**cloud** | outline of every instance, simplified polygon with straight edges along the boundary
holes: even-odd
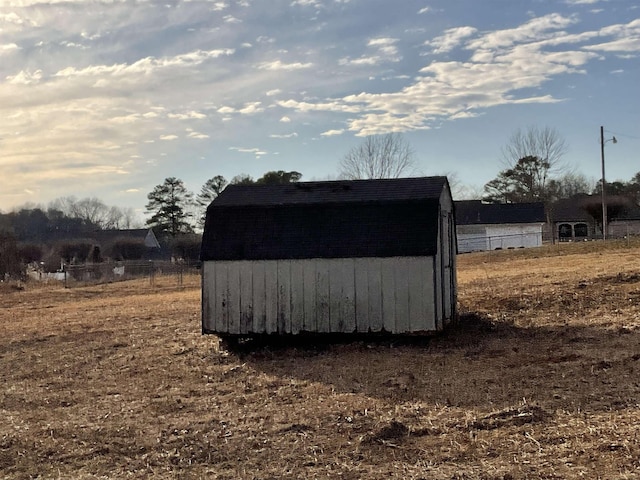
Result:
[[[632,42],[618,40],[582,49],[571,47],[596,36],[602,38],[606,31],[569,35],[563,30],[577,21],[574,17],[564,17],[555,13],[528,21],[517,27],[480,34],[473,27],[460,27],[448,30],[428,43],[440,52],[446,51],[463,42],[470,56],[467,60],[433,62],[423,67],[412,83],[398,91],[392,92],[351,94],[340,98],[312,101],[280,100],[278,106],[302,112],[322,111],[356,114],[348,120],[348,129],[360,136],[382,133],[427,129],[437,120],[466,118],[480,114],[483,110],[500,105],[532,103],[550,103],[563,101],[550,95],[526,95],[525,91],[539,87],[552,78],[562,75],[585,73],[584,66],[599,55],[587,49],[608,49],[626,52]],[[624,29],[626,36],[634,27],[633,22],[624,27],[612,28],[609,35],[616,35]],[[379,45],[389,44],[380,40]]]
[[[260,158],[260,157],[265,155],[269,153],[268,152],[258,148],[236,147],[229,147],[229,150],[234,151],[236,151],[240,153],[249,153],[255,155],[256,158]]]
[[[236,50],[228,48],[226,49],[216,49],[207,51],[199,50],[170,57],[157,58],[153,57],[147,57],[130,64],[94,65],[83,68],[69,67],[59,70],[52,76],[63,78],[86,77],[102,77],[106,76],[115,77],[121,77],[129,75],[151,75],[163,69],[174,69],[197,66],[210,59],[215,59],[219,57],[233,55]]]
[[[158,138],[161,140],[166,141],[170,141],[175,140],[179,138],[177,135],[172,134],[168,134],[166,135],[162,135]]]
[[[262,106],[262,102],[258,101],[254,102],[246,102],[242,108],[236,108],[229,106],[224,106],[217,109],[217,112],[225,115],[234,114],[249,115],[253,115],[264,111],[264,107]]]
[[[284,123],[290,123],[291,121],[291,120],[288,116],[284,116],[280,118],[279,122]]]
[[[0,45],[0,55],[4,54],[8,52],[14,51],[19,49],[18,45],[14,43],[9,43],[11,44],[4,44]]]
[[[534,18],[528,22],[515,28],[509,29],[499,30],[485,34],[472,41],[467,44],[467,48],[473,50],[479,49],[483,50],[492,49],[508,48],[516,44],[541,40],[552,37],[556,31],[576,23],[577,17],[567,17],[554,13],[545,16]]]
[[[39,83],[43,76],[42,70],[37,70],[32,72],[23,70],[14,76],[8,76],[6,81],[10,84],[19,85],[29,85]]]
[[[261,106],[261,102],[257,101],[259,102],[250,102],[246,103],[244,107],[236,111],[239,113],[245,115],[252,115],[258,113],[264,112],[264,108]]]
[[[190,112],[178,113],[171,113],[167,115],[169,119],[170,118],[180,120],[204,119],[208,117],[204,114],[196,111],[188,111]]]
[[[447,29],[443,35],[437,37],[432,40],[425,42],[425,45],[434,47],[433,49],[433,53],[437,54],[449,52],[459,45],[461,41],[473,35],[477,32],[477,28],[466,26]]]
[[[197,132],[191,132],[187,134],[188,138],[201,139],[206,139],[210,138],[209,135]]]
[[[358,58],[345,57],[339,60],[339,65],[366,66],[373,66],[388,62],[399,62],[402,58],[399,54],[396,44],[399,39],[386,37],[370,39],[367,43],[367,47],[374,50],[374,53],[369,55],[364,55]]]
[[[302,101],[302,102],[290,99],[290,100],[276,102],[279,106],[292,109],[303,112],[322,111],[344,112],[349,113],[357,113],[361,111],[361,108],[346,103],[338,99],[315,103]]]
[[[312,67],[314,65],[311,63],[302,63],[298,62],[290,63],[284,63],[279,60],[268,62],[262,62],[255,67],[262,70],[268,70],[277,71],[282,70],[287,71],[307,69]]]
[[[293,133],[287,134],[273,134],[269,135],[270,138],[283,139],[290,138],[294,138],[298,136],[298,133],[294,132]]]
[[[324,132],[319,135],[324,136],[334,136],[341,135],[346,131],[343,129],[333,129]]]

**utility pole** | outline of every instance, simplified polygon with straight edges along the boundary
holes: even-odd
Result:
[[[602,179],[601,189],[602,201],[602,228],[603,240],[606,240],[607,224],[606,190],[605,169],[605,158],[604,147],[605,143],[604,138],[604,129],[601,125],[600,130],[601,157]]]
[[[606,194],[605,160],[605,143],[611,140],[614,144],[618,142],[615,136],[610,139],[604,140],[604,127],[601,125],[600,130],[601,161],[602,173],[602,183],[601,187],[602,199],[602,226],[603,240],[606,240],[607,234],[607,229],[608,221],[607,217]]]

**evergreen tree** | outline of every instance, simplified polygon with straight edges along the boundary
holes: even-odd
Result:
[[[151,218],[146,221],[148,225],[155,228],[158,232],[174,236],[180,233],[189,233],[193,231],[192,226],[189,221],[192,215],[188,210],[192,203],[193,194],[186,189],[182,180],[173,177],[165,178],[164,183],[155,187],[147,196],[149,201],[146,206],[146,212],[152,214]]]

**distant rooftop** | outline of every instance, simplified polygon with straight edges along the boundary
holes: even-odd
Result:
[[[498,224],[531,223],[543,223],[546,221],[544,204],[542,202],[522,203],[496,204],[491,204],[483,203],[479,200],[472,200],[468,201],[455,201],[456,213],[456,224],[461,225]]]

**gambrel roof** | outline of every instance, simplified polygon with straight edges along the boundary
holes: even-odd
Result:
[[[279,185],[229,185],[208,207],[201,253],[201,260],[256,260],[279,259],[415,256],[435,255],[437,248],[439,207],[442,194],[450,195],[447,177],[423,177],[398,179],[312,182],[302,182]]]

